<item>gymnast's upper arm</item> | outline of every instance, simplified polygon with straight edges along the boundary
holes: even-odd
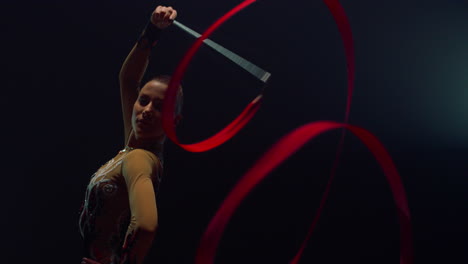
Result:
[[[123,162],[122,172],[128,189],[129,202],[134,228],[138,229],[142,229],[149,232],[154,232],[157,226],[157,210],[154,183],[159,171],[158,160],[154,155],[144,150],[136,149],[127,154]]]
[[[159,172],[159,162],[155,155],[147,151],[139,149],[135,149],[128,153],[124,159],[122,165],[122,173],[124,177],[128,191],[128,195],[131,217],[123,245],[124,259],[125,263],[137,264],[141,264],[151,246],[155,233],[157,227],[158,219],[156,200],[153,182]]]

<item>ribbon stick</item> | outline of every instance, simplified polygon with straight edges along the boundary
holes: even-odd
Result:
[[[226,57],[251,74],[264,83],[267,83],[271,75],[272,74],[257,66],[251,62],[243,58],[213,41],[209,39],[202,40],[205,44]],[[174,24],[186,32],[195,37],[198,38],[202,35],[179,22],[174,20]]]

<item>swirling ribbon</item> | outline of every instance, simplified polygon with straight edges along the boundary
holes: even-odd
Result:
[[[255,2],[255,0],[246,0],[231,10],[219,19],[212,25],[201,35],[188,51],[176,69],[168,86],[163,104],[162,114],[162,124],[167,136],[175,143],[187,151],[196,152],[203,152],[219,146],[231,138],[251,120],[257,111],[260,105],[262,99],[262,95],[257,96],[242,112],[241,114],[222,130],[213,136],[200,142],[192,144],[184,144],[180,143],[175,133],[174,118],[174,112],[177,90],[181,80],[191,60],[204,41],[210,35],[221,25],[228,19],[246,7]]]
[[[347,60],[348,78],[348,92],[344,124],[326,121],[310,123],[299,128],[284,137],[269,150],[243,177],[226,198],[209,224],[200,242],[195,261],[199,264],[213,263],[217,247],[226,225],[240,203],[253,188],[273,170],[310,140],[322,133],[339,128],[349,130],[359,138],[370,150],[383,170],[391,189],[397,207],[400,224],[400,264],[412,264],[412,243],[410,217],[408,205],[402,182],[390,156],[378,139],[369,132],[361,128],[347,124],[349,117],[354,81],[354,50],[350,26],[343,8],[337,0],[324,0],[335,20],[343,40]],[[193,144],[183,144],[179,142],[175,132],[173,110],[175,106],[177,88],[192,58],[200,47],[205,39],[227,20],[240,11],[256,1],[254,0],[246,0],[231,10],[219,19],[202,34],[188,51],[175,71],[169,85],[163,105],[163,127],[168,137],[179,146],[189,151],[196,152],[203,152],[223,144],[232,137],[249,122],[258,109],[261,101],[261,95],[254,99],[235,120],[215,135],[203,141]],[[320,206],[308,235],[301,248],[294,258],[290,263],[297,263],[308,239],[317,221],[326,199],[335,169],[331,176]],[[336,167],[344,137],[343,133],[335,164]]]

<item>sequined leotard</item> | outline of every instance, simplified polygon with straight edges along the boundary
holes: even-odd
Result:
[[[118,153],[115,157],[101,167],[91,178],[87,188],[84,202],[81,210],[79,222],[80,231],[85,243],[86,257],[90,258],[103,264],[141,263],[152,242],[157,224],[157,213],[155,191],[159,184],[162,167],[160,161],[157,156],[147,150],[126,148]]]

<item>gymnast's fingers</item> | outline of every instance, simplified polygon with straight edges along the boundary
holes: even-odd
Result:
[[[167,6],[164,10],[164,16],[163,18],[164,22],[168,21],[173,11],[172,8],[167,8]]]
[[[154,9],[152,16],[152,20],[153,18],[155,23],[156,22],[160,20],[161,18],[161,13],[163,9],[163,6],[157,6],[155,10]]]
[[[167,12],[167,16],[166,14],[165,19],[167,19],[171,21],[171,22],[176,19],[175,18],[177,15],[177,13],[175,9],[174,9],[170,6],[166,8]]]
[[[162,6],[158,6],[153,13],[151,17],[151,23],[153,24],[160,29],[164,29],[171,25],[177,15],[177,12],[171,7]]]
[[[173,21],[176,19],[177,15],[177,11],[173,9],[173,11],[169,18],[172,22]]]

